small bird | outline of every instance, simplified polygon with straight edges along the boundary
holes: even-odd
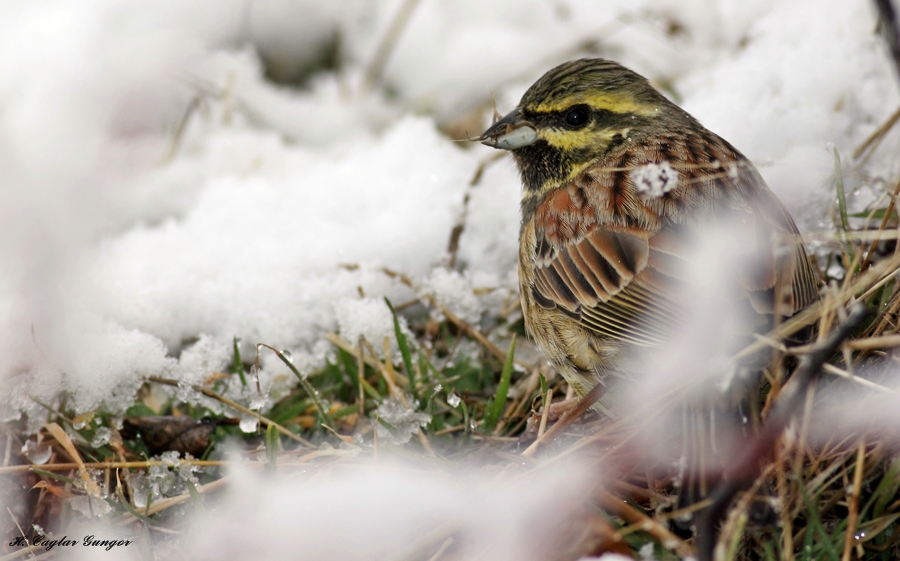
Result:
[[[511,151],[520,173],[523,186],[519,257],[520,296],[527,331],[579,396],[583,396],[609,375],[629,372],[641,349],[659,347],[672,338],[687,304],[678,299],[685,267],[690,267],[690,250],[713,224],[740,224],[748,235],[733,274],[743,306],[755,317],[754,330],[765,331],[779,319],[791,316],[817,300],[818,282],[791,216],[769,188],[751,162],[735,148],[654,89],[646,78],[612,61],[596,58],[570,61],[551,69],[528,89],[515,109],[491,125],[478,140],[488,146]]]

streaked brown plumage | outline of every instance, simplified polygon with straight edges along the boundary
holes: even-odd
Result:
[[[743,293],[745,305],[761,323],[771,323],[774,313],[788,317],[817,299],[817,282],[792,219],[750,162],[740,152],[660,94],[643,77],[615,63],[598,58],[567,62],[549,71],[526,91],[518,107],[491,127],[480,137],[486,145],[511,150],[524,181],[519,261],[521,298],[527,330],[580,396],[609,374],[630,369],[639,348],[659,346],[670,338],[685,305],[676,296],[683,281],[682,269],[698,236],[715,224],[741,224],[750,238],[734,276]],[[646,185],[635,170],[669,174],[662,187],[675,187],[657,196],[638,190]]]

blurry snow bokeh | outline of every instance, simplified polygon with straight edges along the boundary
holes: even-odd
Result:
[[[434,550],[445,547],[452,559],[539,560],[549,558],[572,532],[571,517],[584,512],[583,497],[577,493],[579,486],[597,478],[562,462],[552,470],[542,470],[518,476],[508,473],[498,479],[475,473],[441,473],[382,462],[381,466],[365,464],[316,476],[314,485],[309,478],[264,479],[252,473],[238,471],[222,505],[207,517],[195,517],[194,528],[187,533],[187,556],[192,559],[326,559],[338,561],[381,559],[428,558]],[[273,527],[286,530],[272,532]]]
[[[477,186],[468,186],[476,170],[494,151],[453,141],[443,132],[478,134],[489,117],[492,90],[502,114],[512,108],[525,88],[552,65],[576,56],[599,55],[617,60],[646,75],[699,119],[751,157],[805,230],[819,226],[830,199],[833,165],[829,142],[849,161],[849,153],[900,104],[897,86],[868,3],[837,0],[739,1],[422,0],[374,86],[365,72],[401,2],[397,0],[326,2],[274,0],[205,2],[176,0],[148,3],[93,0],[82,3],[9,1],[0,5],[0,217],[0,364],[2,417],[40,423],[42,410],[32,399],[50,402],[62,388],[71,391],[77,413],[100,407],[122,412],[148,374],[194,382],[229,363],[232,337],[242,337],[246,354],[257,341],[288,349],[306,370],[322,363],[325,331],[353,325],[358,333],[392,333],[393,326],[366,323],[367,306],[347,304],[361,297],[400,303],[417,295],[380,271],[384,267],[408,275],[452,312],[474,322],[500,307],[515,286],[519,182],[509,159],[491,164]],[[869,174],[895,179],[899,136],[893,131],[869,162]],[[466,223],[455,270],[445,270],[449,232],[463,214]],[[275,361],[263,361],[263,382],[293,381]]]

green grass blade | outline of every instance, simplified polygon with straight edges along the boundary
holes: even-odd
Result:
[[[835,171],[835,178],[837,195],[842,228],[845,232],[849,230],[849,226],[844,187],[842,172],[842,167],[840,157],[837,148],[833,147]]]
[[[402,332],[396,311],[387,297],[385,297],[385,301],[390,310],[392,315],[395,334],[401,354],[405,369],[410,383],[410,388],[413,396],[417,401],[419,398],[415,376],[415,372],[412,365],[410,349],[406,335]]]
[[[883,513],[888,504],[895,500],[900,489],[900,458],[893,460],[875,491],[873,495],[875,502],[872,514],[873,517],[877,518]]]
[[[460,401],[459,407],[461,408],[463,414],[464,432],[465,435],[468,436],[470,432],[471,428],[471,423],[470,423],[468,407],[464,401]]]
[[[117,496],[122,507],[131,514],[140,520],[144,522],[149,522],[149,519],[142,513],[134,509],[125,498],[123,490],[121,485],[118,485],[116,491]]]
[[[485,421],[485,431],[490,432],[494,427],[501,415],[506,404],[513,366],[516,342],[516,336],[514,333],[506,358],[495,398],[492,405],[488,410]]]
[[[293,364],[291,360],[280,350],[266,344],[260,343],[258,345],[269,349],[274,352],[283,363],[286,364],[299,380],[301,385],[315,404],[326,425],[334,430],[334,424],[332,419],[326,408],[320,400],[319,394]]]
[[[64,483],[72,484],[73,485],[78,485],[74,479],[63,476],[56,473],[35,468],[31,468],[29,471],[33,473],[39,474],[54,480]]]
[[[267,459],[266,471],[271,474],[275,472],[279,445],[279,437],[275,425],[269,424],[266,431],[265,440],[265,444]]]
[[[238,374],[241,380],[242,386],[246,387],[247,383],[244,371],[238,344],[240,340],[236,335],[233,339],[233,371]]]
[[[197,511],[206,513],[205,506],[203,503],[201,496],[192,481],[188,480],[184,480],[187,485],[189,493],[191,499],[191,503]]]
[[[814,502],[808,495],[804,485],[800,481],[800,493],[804,501],[806,507],[809,513],[809,526],[805,532],[811,534],[813,530],[820,536],[823,551],[831,561],[840,561],[840,556],[831,539],[831,536],[827,533],[822,524],[816,508],[819,503],[817,495]],[[807,536],[807,543],[811,543],[811,536]],[[820,556],[816,556],[815,559],[820,559]]]

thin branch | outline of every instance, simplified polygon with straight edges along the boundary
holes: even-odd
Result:
[[[657,522],[636,509],[620,498],[606,491],[600,491],[600,501],[603,506],[630,524],[638,525],[649,534],[655,538],[666,548],[677,553],[682,556],[687,556],[693,553],[691,546]]]
[[[392,52],[415,10],[421,0],[406,0],[396,13],[380,42],[373,57],[368,66],[365,73],[363,85],[365,91],[371,90],[380,80]]]
[[[735,495],[752,484],[763,470],[763,461],[773,456],[778,440],[793,417],[801,410],[808,391],[817,377],[824,363],[839,349],[840,345],[858,329],[870,314],[863,304],[856,304],[846,319],[826,338],[816,345],[811,352],[803,357],[795,373],[785,386],[761,430],[749,444],[744,452],[725,472],[724,480],[711,494],[712,504],[701,516],[697,524],[697,550],[700,561],[712,561],[717,540],[717,525],[724,516]]]
[[[900,192],[900,182],[899,180],[889,201],[887,208],[877,231],[878,235],[875,239],[873,239],[860,268],[862,270],[866,269],[874,253],[876,246],[880,240],[880,236],[884,231],[895,207],[895,202]]]
[[[94,470],[111,469],[142,469],[154,466],[169,466],[173,463],[160,460],[144,460],[146,461],[104,462],[65,463],[45,464],[29,464],[4,467],[0,468],[0,475],[11,473],[29,472],[33,470],[50,471],[67,471],[80,468],[83,464],[85,468]],[[181,464],[204,467],[217,467],[230,464],[226,461],[178,459]]]
[[[602,395],[606,388],[603,384],[598,384],[579,401],[577,405],[568,411],[548,430],[525,450],[521,455],[527,457],[533,456],[540,445],[548,443],[554,439],[593,405]]]

